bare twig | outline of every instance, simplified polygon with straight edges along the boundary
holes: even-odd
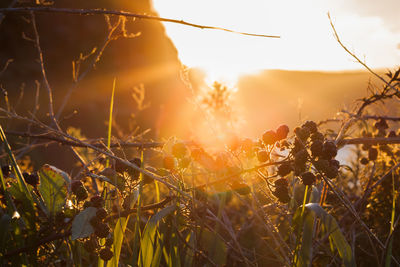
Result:
[[[154,16],[150,15],[138,14],[129,12],[121,11],[110,10],[100,9],[79,9],[63,8],[41,7],[20,7],[16,8],[4,8],[0,9],[0,13],[30,12],[55,13],[62,13],[84,15],[114,15],[127,17],[131,17],[140,19],[155,20],[157,21],[174,23],[197,28],[204,29],[219,30],[233,33],[237,34],[257,37],[274,38],[280,38],[280,36],[272,35],[250,33],[237,31],[220,27],[203,25],[186,22],[182,20],[173,19]]]

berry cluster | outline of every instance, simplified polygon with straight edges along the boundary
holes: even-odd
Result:
[[[275,188],[276,189],[272,192],[274,196],[276,196],[280,202],[284,203],[288,203],[290,199],[289,194],[288,186],[288,182],[286,178],[280,178],[274,182]]]
[[[317,123],[311,121],[307,121],[300,127],[294,128],[295,138],[291,146],[287,140],[282,140],[287,137],[289,130],[286,126],[281,126],[275,131],[270,130],[265,132],[262,139],[265,145],[274,145],[282,150],[289,148],[290,152],[288,157],[288,161],[284,162],[277,167],[277,175],[279,179],[275,181],[275,189],[273,193],[281,202],[286,203],[289,201],[288,179],[284,178],[292,172],[301,180],[304,185],[311,186],[316,182],[317,178],[314,172],[316,171],[325,175],[329,178],[334,178],[338,176],[340,164],[335,158],[337,154],[337,148],[334,142],[325,139],[324,135],[318,131]],[[313,163],[315,169],[311,171],[311,163]],[[264,160],[265,158],[258,156],[260,157]]]
[[[105,261],[110,260],[113,256],[113,252],[111,251],[111,247],[113,243],[113,239],[111,233],[111,229],[105,221],[108,215],[107,210],[103,207],[104,201],[100,196],[96,195],[91,198],[88,206],[97,207],[96,215],[91,218],[89,222],[94,229],[94,233],[89,239],[85,241],[83,245],[85,249],[90,253],[97,252],[101,259]],[[101,246],[99,240],[99,239],[103,238],[107,238],[103,246]]]

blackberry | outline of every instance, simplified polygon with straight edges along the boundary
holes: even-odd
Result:
[[[332,159],[329,163],[330,165],[336,167],[338,170],[340,167],[340,162],[338,160]]]
[[[310,148],[312,155],[315,159],[315,157],[320,157],[322,155],[323,151],[323,142],[320,140],[316,140],[312,142]]]
[[[361,147],[362,150],[367,151],[372,147],[370,144],[363,144]]]
[[[104,201],[102,197],[98,195],[94,195],[96,196],[91,197],[90,201],[93,207],[99,208],[103,206],[104,205]]]
[[[307,161],[308,155],[307,151],[304,149],[301,150],[294,155],[295,157],[295,167],[304,165]]]
[[[76,193],[78,188],[83,186],[82,182],[79,180],[73,180],[71,183],[71,190],[75,195]]]
[[[337,167],[330,165],[329,165],[327,169],[325,171],[326,176],[329,178],[333,178],[337,177],[339,172]]]
[[[289,127],[286,125],[281,125],[277,128],[276,133],[277,140],[279,140],[286,139],[289,132]]]
[[[89,222],[93,228],[97,228],[102,222],[101,223],[102,219],[98,218],[100,217],[94,216],[89,220]]]
[[[31,174],[25,172],[23,173],[23,177],[25,181],[25,182],[35,187],[36,186],[39,184],[39,175],[38,177],[37,173],[33,173]]]
[[[375,161],[377,158],[378,154],[378,150],[375,148],[371,147],[368,151],[368,159],[371,161]]]
[[[103,208],[99,208],[96,212],[96,217],[101,220],[102,220],[106,218],[108,214],[107,210]]]
[[[317,131],[318,132],[313,133],[310,138],[312,142],[314,142],[318,140],[320,141],[324,141],[324,135],[321,133]]]
[[[96,239],[91,238],[87,240],[83,243],[83,245],[84,249],[88,252],[91,253],[96,252],[94,251],[98,248],[98,244]]]
[[[141,172],[133,168],[128,166],[127,171],[129,175],[130,175],[133,180],[135,180],[139,179],[140,173]],[[141,167],[142,163],[140,158],[136,158],[129,160],[129,162],[137,166],[137,167]]]
[[[114,255],[112,251],[111,252],[110,248],[106,247],[106,248],[101,249],[99,253],[100,258],[104,261],[108,261],[111,260]]]
[[[303,146],[298,139],[295,139],[294,144],[294,145],[291,151],[293,155],[294,154],[295,156],[295,154],[303,149]]]
[[[187,148],[185,144],[183,143],[177,143],[172,146],[172,155],[177,158],[182,158],[186,156],[187,152]]]
[[[309,132],[312,134],[317,132],[318,131],[317,126],[317,124],[313,121],[307,121],[302,125],[302,129],[304,126],[304,128],[308,128]]]
[[[274,183],[275,187],[288,187],[288,183],[287,179],[283,178],[282,178],[275,180],[275,182]]]
[[[323,145],[323,147],[322,156],[326,159],[330,159],[334,158],[337,154],[337,148],[334,142],[330,141],[325,141]]]
[[[278,170],[277,174],[282,177],[284,177],[289,174],[290,174],[290,173],[293,169],[290,163],[284,163],[279,166],[278,165]]]
[[[296,127],[294,130],[295,133],[297,137],[298,138],[302,141],[305,142],[310,136],[310,130],[306,127]]]
[[[307,186],[307,185],[310,186],[314,183],[316,179],[315,175],[311,172],[306,172],[301,175],[301,179],[303,183],[303,184]]]
[[[278,198],[279,201],[283,203],[288,203],[290,199],[288,189],[287,187],[277,187],[273,193],[274,196]]]
[[[111,230],[109,226],[105,223],[100,222],[95,228],[95,235],[99,237],[100,238],[105,238],[109,235]]]
[[[364,158],[361,158],[360,162],[362,165],[366,165],[370,162],[369,161],[367,158],[363,157]]]
[[[113,237],[108,237],[110,238],[107,238],[105,242],[105,246],[110,247],[113,245]]]
[[[329,166],[329,161],[324,159],[320,159],[316,161],[315,164],[314,164],[317,169],[322,172],[325,173],[325,172]]]
[[[260,150],[259,152],[258,150],[257,157],[260,162],[265,162],[269,160],[269,154],[268,152],[264,150]]]
[[[277,136],[276,132],[272,130],[269,130],[267,131],[263,134],[262,139],[265,145],[270,145],[274,144],[277,140]]]
[[[163,164],[164,168],[171,170],[173,170],[175,167],[175,161],[173,157],[169,156],[165,156],[163,160]]]
[[[3,174],[4,178],[9,177],[9,175],[10,175],[12,171],[12,167],[9,165],[3,165],[1,168],[1,170]]]

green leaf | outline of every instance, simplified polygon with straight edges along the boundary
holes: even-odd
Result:
[[[53,216],[61,211],[66,202],[67,190],[67,183],[70,184],[70,179],[68,175],[64,172],[60,170],[55,167],[45,164],[39,171],[40,183],[39,190],[44,200],[47,209],[48,215]]]
[[[90,221],[96,214],[97,209],[93,207],[89,207],[87,208],[76,215],[72,223],[71,236],[72,240],[75,240],[79,238],[84,238],[90,236],[94,231],[93,227],[91,226]]]
[[[113,251],[114,255],[112,259],[107,262],[107,267],[111,267],[118,266],[121,249],[122,244],[125,230],[130,217],[129,215],[128,217],[124,218],[122,217],[118,219],[114,230],[114,236]]]
[[[157,213],[148,221],[146,225],[140,242],[141,246],[140,247],[139,266],[151,266],[153,261],[157,259],[156,258],[161,256],[161,250],[158,252],[160,255],[156,255],[153,251],[157,250],[156,241],[156,231],[158,227],[158,222],[163,218],[171,213],[176,209],[176,205],[171,205],[161,210]]]
[[[315,203],[309,203],[304,206],[307,212],[305,215],[306,217],[304,222],[307,227],[313,226],[314,220],[313,220],[315,215],[320,219],[321,223],[321,228],[325,234],[329,234],[329,239],[334,246],[337,250],[343,262],[346,267],[355,266],[355,262],[351,248],[341,231],[338,224],[336,220],[322,208],[319,204]],[[306,238],[306,246],[308,246],[308,239],[312,235],[304,232],[303,235],[303,243]],[[308,234],[309,236],[305,238],[304,234]],[[305,263],[308,262],[307,259],[303,259]],[[312,224],[310,223],[312,218]]]

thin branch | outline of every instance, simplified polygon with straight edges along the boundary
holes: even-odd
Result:
[[[213,26],[203,25],[193,23],[180,20],[161,17],[149,15],[139,14],[123,11],[110,10],[100,9],[79,9],[63,8],[41,7],[19,7],[17,8],[1,8],[0,13],[30,12],[51,13],[62,13],[84,15],[114,15],[127,17],[131,17],[141,19],[154,20],[164,22],[174,23],[197,28],[204,29],[217,30],[229,32],[237,34],[257,37],[272,38],[280,38],[280,36],[274,35],[258,34],[245,32],[241,32],[225,28]]]

